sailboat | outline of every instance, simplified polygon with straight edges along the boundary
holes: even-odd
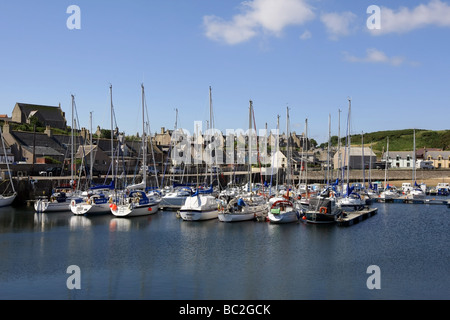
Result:
[[[0,132],[2,143],[2,147],[3,147],[6,164],[7,164],[8,176],[10,180],[10,184],[12,189],[12,194],[8,195],[0,195],[0,207],[6,207],[11,205],[14,201],[17,196],[17,192],[15,190],[14,185],[12,179],[9,163],[6,152],[5,144],[3,135],[2,130],[2,128],[0,128]]]
[[[421,200],[425,199],[426,195],[425,191],[426,187],[423,189],[417,184],[416,177],[416,139],[415,130],[414,128],[413,135],[413,185],[407,194],[407,199],[410,200]]]
[[[143,170],[142,189],[137,188],[136,190],[132,190],[128,196],[122,198],[123,202],[118,204],[112,203],[111,206],[111,210],[112,214],[118,217],[127,217],[147,215],[157,213],[159,208],[160,198],[157,193],[146,194],[147,180],[147,170]],[[147,167],[146,161],[147,145],[144,116],[145,110],[145,99],[144,84],[141,85],[142,93],[142,106],[143,128],[142,142],[143,156],[143,168]]]
[[[72,99],[72,114],[71,137],[71,178],[70,185],[66,186],[60,186],[54,189],[49,199],[47,198],[40,198],[36,200],[34,204],[34,208],[37,213],[58,212],[70,212],[71,203],[77,203],[83,201],[79,194],[78,190],[76,190],[76,182],[74,178],[74,123],[75,125],[74,119],[75,99],[74,95],[71,95]]]
[[[349,103],[347,125],[348,125],[347,130],[347,149],[348,147],[346,163],[347,161],[347,174],[346,193],[338,201],[339,205],[348,209],[355,209],[353,210],[361,209],[365,204],[365,202],[358,193],[354,192],[354,187],[350,187],[350,180],[349,176],[350,168],[350,157],[352,148],[351,145],[351,134],[350,130],[351,130],[350,124],[351,116],[351,100],[352,99],[348,98]],[[364,170],[364,164],[363,166],[363,172]]]
[[[115,188],[114,174],[113,179],[109,185],[102,185],[92,186],[86,191],[82,192],[83,201],[72,200],[70,204],[70,209],[74,215],[94,215],[105,214],[110,213],[110,205],[113,201],[113,191]],[[91,132],[90,141],[91,145],[90,158],[90,169],[91,175],[93,171],[92,132],[92,112],[91,114],[90,120],[91,124]],[[112,148],[112,159],[114,159],[113,150]],[[113,139],[113,135],[111,135],[111,140]],[[110,87],[112,97],[112,86],[111,89]],[[111,113],[112,115],[112,108]]]
[[[335,192],[333,190],[334,185],[331,185],[329,176],[330,172],[330,167],[331,125],[331,116],[329,116],[329,131],[327,165],[328,169],[327,176],[327,185],[324,191],[315,197],[310,199],[308,207],[305,211],[302,220],[311,223],[334,223],[339,216],[342,212],[341,206],[338,202],[338,200],[335,196]],[[337,180],[336,184],[339,182]]]
[[[164,210],[179,210],[184,204],[187,198],[191,196],[194,192],[190,184],[183,184],[175,183],[171,186],[167,186],[162,189],[163,195],[160,204],[160,208]],[[176,109],[176,116],[174,132],[177,132],[178,122],[178,109]],[[176,141],[175,137],[172,141]],[[172,143],[170,147],[172,149]],[[166,164],[167,167],[167,161]]]
[[[182,219],[186,221],[197,221],[214,219],[218,218],[219,210],[223,204],[222,202],[213,195],[212,196],[213,191],[212,180],[211,185],[207,190],[203,189],[197,188],[197,191],[191,196],[186,198],[184,204],[179,210],[179,214]],[[210,125],[212,129],[214,127],[212,119],[213,118],[212,107],[212,99],[211,86],[209,89],[210,118]]]
[[[395,187],[389,185],[388,175],[389,161],[389,137],[387,137],[387,149],[385,163],[385,175],[384,186],[384,190],[380,193],[379,198],[384,201],[388,200],[398,199],[399,195]]]
[[[267,211],[267,203],[264,197],[251,192],[252,179],[251,164],[251,138],[249,138],[249,164],[248,169],[249,181],[248,193],[240,192],[228,201],[226,207],[221,207],[218,217],[221,222],[233,222],[254,220],[255,218],[264,216]],[[253,104],[250,100],[249,115],[249,125],[250,129],[249,132],[251,132],[251,121],[253,114]]]
[[[291,198],[290,184],[289,184],[291,176],[291,168],[290,163],[291,159],[290,152],[290,148],[289,113],[289,109],[287,106],[287,117],[286,121],[287,135],[287,169],[286,173],[287,175],[287,179],[286,194],[283,196],[274,197],[269,200],[269,208],[268,217],[270,222],[278,224],[283,223],[290,223],[298,221],[300,218],[300,213],[297,205],[296,205],[290,200]]]

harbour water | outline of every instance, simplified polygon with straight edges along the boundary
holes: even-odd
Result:
[[[351,227],[332,225],[312,225],[301,222],[287,225],[274,225],[267,222],[255,222],[223,223],[217,220],[198,222],[187,222],[177,218],[175,212],[162,211],[150,216],[122,219],[109,215],[89,217],[73,216],[70,212],[60,213],[36,214],[31,207],[0,209],[0,300],[123,300],[368,300],[431,300],[450,300],[450,252],[449,247],[450,209],[443,205],[376,203],[378,214]],[[80,289],[69,290],[67,267],[76,265],[80,269]],[[371,275],[368,271],[369,266],[379,266],[380,289],[369,289],[367,283]]]

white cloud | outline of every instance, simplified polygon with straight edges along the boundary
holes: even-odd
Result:
[[[352,62],[378,63],[389,64],[394,66],[398,66],[406,62],[406,58],[398,56],[389,57],[383,52],[373,48],[369,48],[371,49],[367,49],[365,57],[357,57],[350,54],[344,51],[345,60]],[[413,64],[415,63],[410,63]]]
[[[301,36],[300,34],[300,39],[302,40],[306,40],[312,38],[312,33],[308,30],[306,30]]]
[[[262,32],[273,34],[279,36],[285,27],[292,25],[300,25],[316,17],[311,6],[310,7],[306,0],[253,0],[240,3],[242,13],[233,16],[231,20],[224,20],[223,18],[212,15],[203,17],[203,22],[206,30],[205,33],[208,38],[232,45],[247,41]]]
[[[330,39],[335,40],[342,36],[346,36],[350,34],[352,30],[351,25],[356,18],[356,15],[351,12],[345,12],[341,13],[325,13],[321,15],[320,19],[324,24],[330,37]]]
[[[383,7],[381,9],[381,29],[377,30],[371,30],[372,34],[377,35],[391,33],[404,33],[431,25],[443,27],[450,27],[450,5],[439,0],[432,0],[427,4],[422,4],[412,9],[402,7],[395,11],[389,8]]]

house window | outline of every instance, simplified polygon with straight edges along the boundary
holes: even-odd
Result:
[[[410,161],[411,158],[408,154],[407,159],[407,161]]]
[[[408,167],[410,167],[410,163],[408,161],[407,166]]]
[[[399,157],[397,154],[396,161],[400,161],[400,155]]]
[[[432,160],[432,157],[430,155],[426,158],[429,160]]]

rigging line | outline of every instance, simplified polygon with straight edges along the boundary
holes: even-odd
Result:
[[[144,93],[144,102],[147,119],[148,133],[150,144],[152,155],[153,165],[157,187],[159,189],[158,173],[157,172],[155,157],[153,145],[153,142],[151,136],[151,127],[150,123],[148,110],[146,98],[146,96]]]

